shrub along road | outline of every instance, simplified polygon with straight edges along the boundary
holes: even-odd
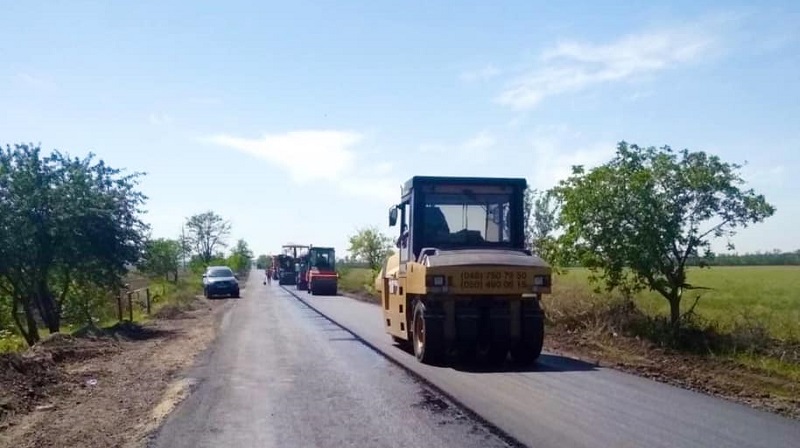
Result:
[[[311,296],[296,292],[296,296],[371,346],[428,381],[454,399],[527,446],[544,447],[606,447],[611,446],[690,447],[703,446],[726,447],[795,447],[800,439],[800,422],[720,399],[605,368],[601,368],[555,355],[544,355],[538,366],[525,371],[503,371],[481,372],[418,364],[413,355],[395,346],[383,331],[380,307],[344,297]]]

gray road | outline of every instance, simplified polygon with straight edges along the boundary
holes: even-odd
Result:
[[[611,370],[600,368],[556,356],[544,356],[539,366],[526,371],[469,372],[449,367],[436,367],[419,364],[412,355],[395,346],[383,331],[380,307],[342,297],[318,297],[301,293],[297,296],[323,314],[350,331],[362,341],[425,379],[459,403],[470,409],[523,444],[533,447],[769,447],[800,447],[800,422],[795,421],[726,401]]]
[[[243,298],[234,302],[223,319],[220,336],[189,375],[198,382],[194,391],[167,420],[150,445],[159,447],[403,447],[485,447],[508,446],[501,437],[463,413],[453,404],[414,379],[406,372],[276,286],[261,286],[261,275],[255,274],[251,278]]]

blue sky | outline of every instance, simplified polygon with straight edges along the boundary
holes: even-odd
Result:
[[[156,236],[177,237],[184,218],[210,208],[233,222],[232,240],[245,238],[257,253],[275,252],[287,241],[332,245],[344,253],[349,235],[365,224],[385,227],[388,206],[398,197],[400,183],[415,174],[520,176],[538,188],[550,188],[576,164],[598,165],[612,156],[616,141],[710,151],[732,162],[747,162],[744,178],[778,208],[775,216],[735,237],[738,251],[800,249],[800,206],[798,202],[800,159],[800,5],[796,2],[727,2],[687,1],[630,3],[617,1],[567,2],[499,1],[423,2],[339,1],[227,2],[158,2],[2,1],[3,37],[0,41],[0,134],[3,143],[34,142],[80,155],[92,150],[114,166],[148,172],[141,189],[149,196],[147,218]]]

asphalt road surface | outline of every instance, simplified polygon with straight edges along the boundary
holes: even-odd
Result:
[[[167,420],[150,445],[158,447],[299,447],[501,447],[510,445],[488,427],[471,418],[456,406],[362,343],[278,287],[262,286],[263,273],[253,273],[241,299],[221,299],[235,301],[223,319],[219,336],[190,374],[196,382],[194,391]]]
[[[220,336],[191,374],[200,383],[190,397],[171,415],[156,437],[155,447],[291,446],[296,447],[452,447],[521,445],[538,447],[800,447],[800,423],[719,399],[553,355],[544,355],[538,365],[526,371],[472,371],[422,365],[410,354],[395,346],[383,331],[380,307],[342,297],[311,296],[293,289],[260,284],[263,274],[252,275],[246,293],[225,316]]]
[[[418,363],[412,354],[396,346],[384,332],[380,307],[344,297],[313,296],[287,289],[319,312],[350,331],[362,341],[426,380],[453,399],[526,446],[535,447],[766,447],[800,447],[800,422],[727,401],[612,370],[553,355],[543,355],[538,365],[525,371],[496,370],[491,372],[466,371],[451,367],[435,367]]]

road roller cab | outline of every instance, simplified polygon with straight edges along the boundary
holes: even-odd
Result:
[[[331,247],[316,247],[312,246],[309,250],[308,255],[307,286],[308,285],[307,291],[313,295],[323,294],[330,295],[337,295],[338,291],[338,274],[336,270],[336,260],[335,249]]]
[[[308,261],[309,257],[309,253],[305,253],[298,256],[295,266],[296,274],[296,290],[308,290],[307,274],[309,266]]]
[[[540,305],[541,295],[550,293],[552,268],[525,248],[524,193],[527,186],[525,179],[415,176],[402,187],[400,202],[389,209],[389,225],[400,227],[395,251],[386,261],[374,284],[381,297],[386,331],[401,345],[410,345],[419,361],[429,363],[438,362],[451,353],[470,358],[476,355],[491,362],[504,362],[509,352],[513,361],[526,364],[536,360],[541,353],[543,338],[543,315]]]
[[[296,280],[295,263],[295,258],[290,255],[284,254],[280,254],[278,257],[278,277],[279,285],[294,285]]]

